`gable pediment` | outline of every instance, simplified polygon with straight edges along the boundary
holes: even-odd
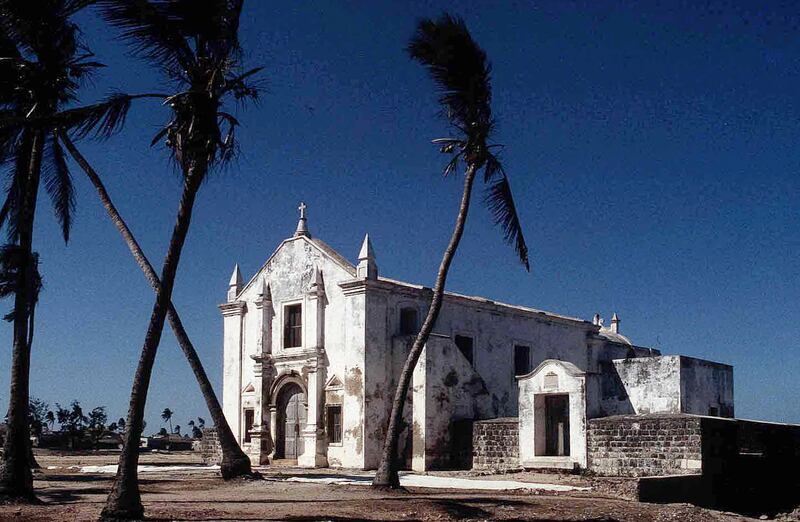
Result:
[[[330,377],[325,385],[325,390],[335,390],[342,389],[343,385],[340,379],[334,374],[331,378]]]
[[[284,240],[239,293],[238,300],[255,298],[254,292],[259,292],[266,278],[273,293],[281,293],[282,287],[287,295],[278,296],[278,299],[292,299],[291,293],[298,296],[309,289],[313,279],[315,267],[323,271],[325,280],[335,281],[355,277],[356,269],[347,259],[320,240],[304,236],[299,236]]]

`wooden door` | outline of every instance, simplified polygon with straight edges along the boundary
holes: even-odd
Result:
[[[295,384],[289,384],[282,390],[279,404],[278,435],[278,453],[282,458],[295,459],[304,452],[304,440],[302,436],[302,431],[306,424],[306,416],[305,395],[300,387]]]

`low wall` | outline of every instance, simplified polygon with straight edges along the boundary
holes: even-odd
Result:
[[[800,475],[792,471],[800,468],[800,426],[683,414],[679,415],[650,415],[609,417],[590,420],[588,434],[589,470],[599,475],[639,477],[639,499],[651,502],[685,502],[744,513],[776,513],[794,508],[800,501]]]
[[[222,459],[222,452],[218,437],[217,430],[214,428],[205,428],[202,430],[203,434],[200,444],[200,450],[202,462],[207,465],[217,465],[221,463]]]
[[[649,415],[647,416],[618,416],[593,419],[588,422],[587,444],[588,448],[588,469],[601,475],[641,477],[648,476],[695,474],[702,469],[701,417],[678,415]]]
[[[501,470],[519,467],[519,424],[517,418],[500,418],[473,422],[472,443],[473,448],[472,459],[472,469]]]

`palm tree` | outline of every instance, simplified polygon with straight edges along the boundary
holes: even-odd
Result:
[[[443,171],[446,176],[455,174],[462,160],[465,165],[463,191],[454,229],[438,270],[429,311],[412,347],[402,370],[394,398],[381,461],[372,486],[383,488],[399,488],[397,448],[403,410],[413,371],[440,312],[448,271],[462,236],[469,209],[474,180],[477,173],[482,169],[484,181],[489,184],[486,201],[497,223],[503,230],[506,241],[514,244],[517,253],[525,268],[529,270],[528,252],[506,174],[498,158],[492,151],[496,146],[489,143],[494,124],[491,109],[490,65],[485,53],[473,39],[462,19],[445,14],[436,21],[428,19],[421,20],[407,50],[412,58],[425,66],[439,89],[442,108],[457,137],[433,140],[440,148],[441,152],[454,155]]]
[[[141,519],[143,512],[137,477],[138,447],[150,378],[168,309],[183,246],[187,236],[197,193],[209,171],[227,162],[235,153],[234,129],[239,124],[233,116],[219,109],[228,94],[240,99],[256,97],[257,90],[243,81],[258,70],[237,74],[241,56],[238,29],[243,0],[158,0],[100,0],[103,16],[109,23],[122,31],[122,37],[130,43],[135,53],[158,66],[179,90],[165,101],[172,111],[172,120],[158,133],[154,142],[164,138],[173,158],[183,175],[183,189],[174,227],[162,268],[160,282],[133,382],[125,435],[116,478],[100,518],[111,519]]]
[[[161,413],[161,417],[164,422],[169,422],[170,428],[170,434],[173,431],[172,426],[171,420],[173,415],[173,411],[169,408],[165,408]]]
[[[167,314],[167,319],[184,354],[187,359],[198,382],[202,393],[215,424],[222,453],[222,460],[220,464],[220,473],[225,480],[241,476],[246,476],[252,473],[250,460],[240,447],[227,422],[221,406],[197,352],[192,343],[173,304],[170,302]],[[153,289],[158,291],[160,284],[157,273],[114,204],[99,176],[90,164],[77,148],[67,133],[62,131],[60,138],[74,160],[83,170],[94,186],[103,205],[113,223],[124,239],[135,260]],[[120,426],[124,429],[124,421]]]
[[[13,277],[3,281],[3,295],[14,294],[14,310],[5,318],[14,322],[7,432],[0,471],[0,499],[33,500],[32,476],[28,464],[30,445],[27,427],[30,359],[34,326],[34,313],[41,282],[38,270],[38,257],[32,248],[36,205],[41,181],[50,197],[65,240],[68,241],[74,207],[73,187],[63,152],[55,135],[57,126],[91,126],[100,119],[113,117],[109,104],[101,104],[79,113],[65,113],[65,108],[75,102],[79,86],[100,64],[91,60],[92,56],[80,42],[78,28],[71,21],[72,16],[92,1],[88,0],[0,0],[0,164],[9,165],[6,197],[0,210],[0,227],[6,227],[9,244],[0,251],[3,277]]]

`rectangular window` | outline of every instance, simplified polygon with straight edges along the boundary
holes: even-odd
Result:
[[[329,443],[337,444],[342,442],[342,405],[328,405],[326,408],[327,421],[326,428]]]
[[[287,305],[284,310],[284,348],[298,347],[302,346],[302,304]]]
[[[243,441],[248,444],[251,440],[250,430],[252,430],[254,423],[254,409],[244,409],[244,437]]]
[[[455,335],[455,343],[458,348],[471,365],[473,364],[473,348],[474,342],[472,337],[460,335]]]
[[[413,308],[403,308],[400,312],[400,335],[409,335],[418,333],[417,322],[417,310]]]
[[[531,370],[531,352],[529,346],[519,345],[514,345],[514,366],[515,376],[528,374]]]

